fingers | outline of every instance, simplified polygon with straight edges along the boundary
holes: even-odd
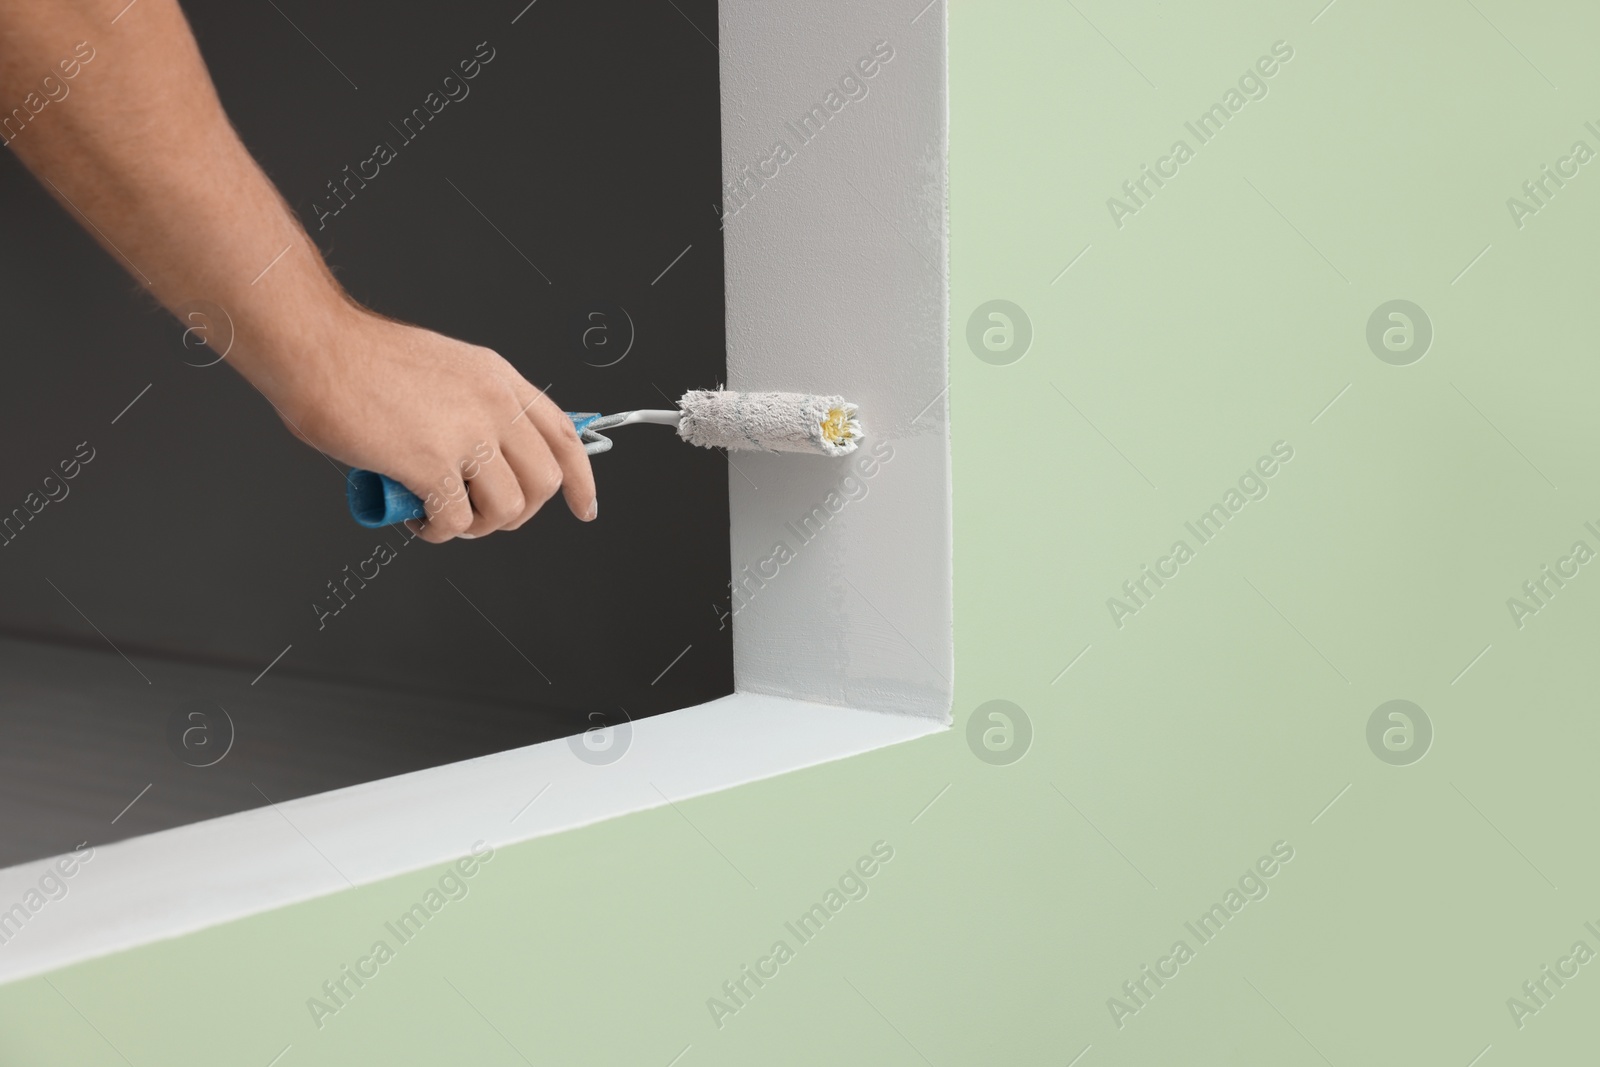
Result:
[[[496,452],[484,460],[473,459],[463,473],[467,480],[468,494],[473,514],[471,524],[459,536],[470,538],[480,537],[522,520],[526,512],[524,494],[520,480],[502,455]]]
[[[592,521],[597,515],[596,488],[589,459],[569,417],[543,393],[524,398],[525,407],[521,419],[531,421],[538,431],[561,473],[561,487],[569,508],[576,517],[583,521]]]
[[[466,486],[459,476],[446,475],[440,478],[403,478],[402,482],[422,498],[427,518],[423,521],[407,520],[405,525],[424,540],[437,545],[467,532],[473,521],[472,507]],[[430,484],[437,488],[429,489]]]
[[[538,431],[531,426],[524,424],[520,433],[509,435],[505,445],[505,462],[521,487],[524,503],[522,513],[506,524],[504,530],[514,530],[525,524],[562,486],[562,472]]]
[[[537,429],[526,422],[508,434],[502,449],[481,442],[474,448],[471,456],[458,462],[459,476],[435,478],[436,491],[422,495],[427,518],[422,522],[407,522],[407,526],[431,543],[442,543],[454,538],[474,539],[496,531],[516,529],[526,522],[562,486],[562,472]]]
[[[512,530],[524,525],[560,488],[573,515],[586,522],[597,517],[596,489],[589,459],[569,417],[553,401],[522,378],[507,376],[500,382],[521,397],[517,414],[498,433],[498,444],[480,443],[469,457],[460,461],[457,475],[434,479],[435,491],[423,494],[427,520],[406,524],[423,539],[438,544],[456,537],[474,538],[503,529]]]

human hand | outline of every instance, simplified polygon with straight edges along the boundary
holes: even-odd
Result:
[[[520,527],[560,488],[572,513],[587,522],[597,515],[596,491],[587,455],[566,413],[494,351],[381,317],[351,304],[329,313],[325,326],[309,331],[318,352],[302,351],[306,341],[268,343],[253,353],[255,363],[272,367],[271,383],[261,383],[294,435],[348,465],[382,473],[405,485],[425,501],[426,521],[406,523],[425,540],[436,543]]]
[[[178,0],[148,0],[107,38],[103,11],[87,0],[61,0],[47,4],[0,0],[0,99],[17,100],[33,90],[31,78],[57,60],[60,42],[95,40],[94,52],[74,52],[77,67],[96,56],[92,74],[74,82],[72,102],[58,120],[28,124],[27,135],[7,142],[49,190],[159,302],[176,313],[200,301],[225,308],[234,331],[226,360],[270,400],[296,435],[341,461],[390,476],[424,499],[427,520],[414,528],[433,543],[519,527],[561,487],[574,514],[586,521],[596,516],[593,475],[571,421],[495,352],[390,320],[358,306],[343,291],[288,203],[258,166],[228,122]]]

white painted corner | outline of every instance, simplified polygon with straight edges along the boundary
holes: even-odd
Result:
[[[953,685],[951,489],[948,422],[947,113],[945,6],[937,1],[921,12],[848,0],[809,0],[785,6],[723,3],[720,13],[726,279],[729,388],[841,394],[859,404],[868,439],[856,457],[838,459],[734,453],[730,471],[735,669],[737,689],[949,720]]]

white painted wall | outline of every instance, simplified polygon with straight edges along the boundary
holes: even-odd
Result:
[[[859,404],[871,446],[888,445],[893,457],[864,479],[848,459],[735,454],[730,475],[733,571],[757,574],[780,541],[796,554],[770,579],[746,579],[747,600],[734,619],[736,688],[820,702],[949,719],[953,681],[950,480],[947,406],[946,53],[944,4],[808,0],[789,4],[724,3],[720,11],[724,180],[747,179],[748,202],[724,197],[729,388],[839,393]],[[824,504],[831,489],[843,503],[822,533],[804,544],[794,530],[812,505]],[[798,130],[800,118],[832,92],[847,102],[815,132]],[[868,79],[853,68],[876,47],[893,53]],[[866,493],[853,501],[838,487],[852,471]],[[764,166],[781,142],[792,156]],[[853,72],[866,93],[860,89],[840,83]]]

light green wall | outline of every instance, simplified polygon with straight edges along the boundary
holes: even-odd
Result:
[[[1600,163],[1588,165],[1519,231],[1505,200],[1600,122],[1599,12],[1584,4],[1419,0],[1178,5],[962,1],[952,5],[952,356],[956,494],[957,726],[947,735],[505,850],[343,1010],[316,1030],[305,1001],[431,884],[424,872],[0,989],[0,1062],[7,1064],[269,1064],[390,1063],[573,1063],[706,1064],[1056,1064],[1116,1064],[1440,1064],[1573,1063],[1600,1005],[1600,963],[1589,964],[1518,1030],[1505,1001],[1581,939],[1600,952],[1600,875],[1589,825],[1597,808],[1594,701],[1600,565],[1588,566],[1519,630],[1505,600],[1600,522],[1594,242],[1600,233]],[[1120,230],[1105,200],[1188,132],[1183,128],[1280,39],[1294,58]],[[1115,627],[1105,601],[1170,544],[1279,440],[1294,456],[1137,614]],[[1364,336],[1373,309],[1398,297],[1422,306],[1436,333],[1426,357],[1405,367],[1379,361]],[[1004,367],[980,361],[966,345],[967,318],[992,298],[1022,306],[1036,334],[1024,359]],[[1010,766],[981,762],[966,740],[973,709],[994,698],[1016,701],[1032,720],[1032,749]],[[1391,698],[1419,704],[1436,731],[1425,759],[1398,767],[1368,748],[1367,718]],[[783,929],[880,839],[895,855],[808,945]],[[1184,930],[1279,840],[1294,854],[1209,945]],[[796,956],[719,1030],[705,1001],[781,937]],[[1196,954],[1119,1030],[1106,1001],[1182,937]],[[884,16],[884,35],[913,46],[915,2]]]

